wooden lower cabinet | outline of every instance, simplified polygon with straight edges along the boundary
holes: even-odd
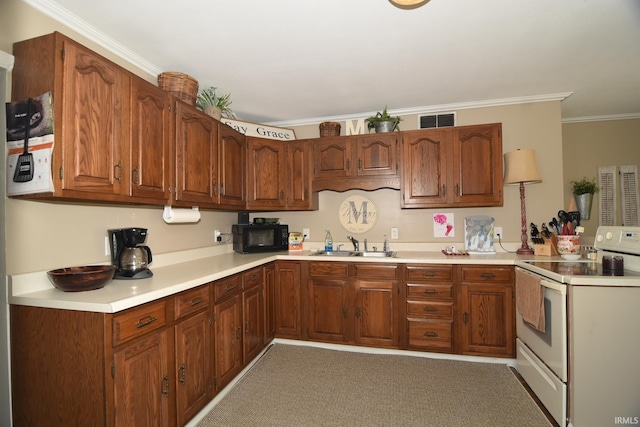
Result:
[[[275,267],[275,263],[271,263],[264,266],[264,290],[263,294],[264,332],[264,345],[266,345],[275,338],[276,325],[275,320],[275,288],[276,284]]]
[[[261,267],[208,284],[171,296],[113,314],[12,305],[10,309],[11,319],[12,398],[14,425],[72,426],[77,425],[127,426],[149,425],[160,426],[183,426],[191,419],[266,346],[264,330],[263,278],[267,277]],[[243,291],[243,278],[249,282]]]
[[[210,301],[210,285],[204,285],[178,294],[173,297],[175,325],[174,329],[175,351],[175,376],[171,384],[175,384],[176,417],[178,426],[182,426],[197,414],[209,401],[213,396],[212,363],[213,358]]]
[[[406,308],[407,348],[414,350],[446,352],[454,352],[454,265],[405,265],[406,275]]]
[[[218,281],[212,285],[214,306],[213,312],[214,334],[215,369],[214,376],[214,385],[216,392],[220,390],[226,385],[242,370],[243,364],[242,329],[242,289],[241,276],[237,274]]]
[[[338,343],[350,343],[394,348],[398,345],[398,304],[399,298],[397,277],[399,268],[394,264],[380,264],[337,262],[308,262],[307,298],[308,316],[307,335],[309,339]]]
[[[303,262],[299,261],[277,261],[275,267],[275,289],[274,293],[275,319],[275,333],[277,337],[300,339],[303,331],[302,322],[302,293],[303,285],[302,266]]]
[[[170,398],[174,392],[169,367],[171,358],[168,351],[169,333],[167,329],[154,333],[142,340],[131,344],[114,353],[114,396],[115,426],[157,425],[164,426],[172,426],[170,413],[172,405]]]
[[[347,342],[349,338],[349,319],[353,318],[354,309],[351,301],[349,279],[349,264],[341,262],[311,262],[307,264],[309,278],[307,282],[307,305],[308,309],[307,322],[307,335],[309,339],[341,343]]]
[[[460,303],[459,315],[461,319],[460,336],[460,353],[473,355],[507,357],[515,357],[515,311],[514,268],[509,266],[462,266],[460,272],[459,305]]]

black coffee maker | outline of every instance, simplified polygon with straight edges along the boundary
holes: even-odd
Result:
[[[110,240],[112,264],[117,267],[114,277],[114,279],[141,279],[150,277],[154,274],[149,270],[148,266],[152,261],[152,254],[149,246],[138,246],[145,242],[147,233],[147,229],[143,228],[124,228],[122,229],[112,229],[108,230]]]

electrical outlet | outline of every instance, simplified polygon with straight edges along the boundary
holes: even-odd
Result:
[[[109,237],[107,236],[105,236],[104,240],[104,244],[105,256],[111,256],[110,245]]]
[[[309,240],[310,238],[310,229],[308,228],[303,228],[303,230],[302,232],[304,240]]]
[[[391,239],[399,239],[398,228],[394,227],[392,228],[391,229]]]
[[[222,241],[221,236],[221,232],[218,230],[214,230],[214,237],[216,242],[220,242]]]
[[[503,240],[504,238],[503,231],[502,227],[494,227],[494,236],[500,238],[498,239]]]

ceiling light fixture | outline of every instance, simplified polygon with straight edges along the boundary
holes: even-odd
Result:
[[[393,5],[399,8],[406,9],[412,9],[417,8],[429,2],[429,0],[389,0]]]

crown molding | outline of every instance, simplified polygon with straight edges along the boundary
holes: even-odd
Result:
[[[22,0],[26,3],[48,16],[75,31],[88,39],[120,57],[133,65],[151,75],[159,75],[162,71],[160,68],[146,60],[123,45],[117,42],[96,28],[88,24],[75,15],[50,0]]]
[[[627,114],[611,115],[593,116],[589,116],[572,118],[561,119],[563,124],[576,123],[585,122],[604,121],[619,120],[636,119],[640,119],[640,113],[631,113]]]
[[[425,106],[415,107],[391,110],[388,110],[389,114],[400,116],[418,114],[424,114],[437,113],[445,111],[447,112],[466,109],[491,107],[520,104],[554,101],[561,101],[570,96],[572,92],[529,96],[488,100]],[[375,115],[377,111],[352,114],[311,118],[296,120],[276,121],[265,123],[269,125],[286,127],[291,126],[299,126],[316,124],[326,121],[338,121],[355,120],[370,116]]]
[[[11,71],[13,67],[14,63],[14,56],[5,52],[0,50],[0,68],[2,68],[8,71]]]

